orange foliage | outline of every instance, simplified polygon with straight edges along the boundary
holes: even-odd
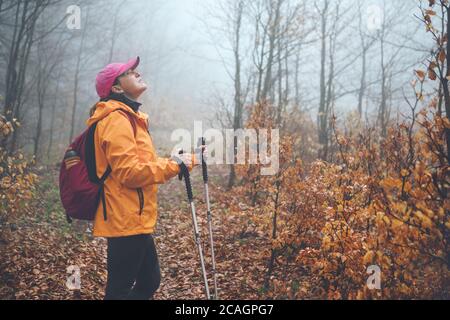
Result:
[[[37,176],[28,170],[29,164],[21,153],[12,154],[0,147],[0,223],[12,216],[16,216],[21,213],[22,210],[28,206],[27,200],[31,199],[34,186],[37,180]],[[12,123],[7,121],[4,117],[0,116],[0,141],[2,141],[14,131],[14,127],[19,125],[19,122]]]
[[[444,140],[444,130],[450,124],[436,112],[436,101],[432,101],[429,107],[421,111],[413,123],[407,122],[391,127],[387,139],[380,143],[376,142],[371,130],[353,137],[340,135],[335,129],[335,141],[338,151],[334,156],[334,163],[317,161],[307,166],[293,154],[294,139],[287,134],[280,138],[280,172],[274,176],[263,177],[259,175],[260,166],[240,165],[236,171],[242,179],[242,186],[235,189],[240,195],[244,188],[258,214],[251,215],[252,223],[272,241],[271,253],[275,252],[277,257],[267,297],[276,298],[376,299],[429,298],[450,298],[450,253],[449,249],[450,233],[449,169]],[[273,124],[271,107],[267,105],[256,105],[247,125],[251,128],[271,128]],[[369,276],[366,268],[376,264],[381,270],[381,290],[370,290],[366,283]]]

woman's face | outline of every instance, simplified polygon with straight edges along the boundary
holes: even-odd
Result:
[[[128,70],[125,74],[121,75],[118,79],[120,86],[116,87],[116,92],[121,93],[125,93],[129,97],[135,100],[146,91],[147,87],[146,83],[142,79],[140,74],[135,70]],[[120,92],[120,88],[122,91],[124,92]]]

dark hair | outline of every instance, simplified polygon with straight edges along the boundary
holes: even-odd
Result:
[[[113,86],[120,85],[120,83],[119,78],[123,75],[119,75],[115,80],[113,84]]]
[[[96,102],[91,108],[89,114],[91,118],[94,114],[96,110],[97,104],[99,102]],[[116,78],[113,84],[113,86],[120,85],[120,84],[119,80],[120,76]],[[109,96],[110,96],[114,93],[111,88],[110,94],[109,92]],[[104,99],[99,100],[101,101],[106,100]],[[109,98],[105,98],[107,99]]]

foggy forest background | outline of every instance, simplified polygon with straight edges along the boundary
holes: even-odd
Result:
[[[118,0],[114,1],[0,0],[0,151],[1,229],[14,224],[12,235],[4,235],[5,250],[12,255],[1,266],[4,284],[0,291],[5,298],[67,298],[66,291],[34,269],[31,290],[15,277],[14,256],[24,256],[23,250],[14,246],[20,237],[21,224],[15,220],[26,212],[35,217],[42,211],[50,222],[63,215],[58,203],[56,169],[69,142],[85,129],[90,107],[98,101],[94,83],[96,75],[105,64],[141,56],[139,71],[150,87],[143,97],[143,110],[150,115],[150,131],[162,156],[172,149],[171,133],[178,128],[192,129],[195,121],[203,121],[203,128],[280,128],[280,172],[271,178],[258,176],[260,165],[242,165],[217,168],[213,189],[218,245],[218,266],[223,298],[288,298],[367,299],[390,298],[449,298],[450,234],[449,170],[450,156],[450,96],[448,88],[450,47],[447,36],[450,12],[448,0],[334,0],[299,1],[291,0]],[[201,284],[185,283],[187,278],[200,276],[195,262],[163,261],[162,266],[167,281],[160,290],[160,298],[201,297]],[[191,234],[171,213],[182,209],[168,206],[162,210],[162,220],[176,227],[162,231],[160,240],[168,258],[178,257],[172,242]],[[377,291],[366,287],[367,267],[377,264],[383,271],[383,288]],[[174,203],[173,195],[184,191],[170,184],[161,194],[162,203]],[[90,285],[98,289],[105,272],[101,266],[91,273]],[[74,4],[80,9],[80,29],[70,27]],[[101,290],[83,290],[85,298],[98,298]],[[95,259],[86,253],[82,259]]]
[[[192,128],[194,118],[216,127],[233,128],[236,103],[243,109],[259,100],[270,98],[278,108],[287,112],[297,108],[315,123],[318,113],[333,112],[342,120],[351,112],[369,126],[387,127],[388,119],[396,119],[406,106],[403,95],[412,96],[409,86],[415,67],[429,56],[431,38],[427,38],[423,27],[414,15],[419,13],[416,1],[348,1],[307,3],[300,1],[278,1],[269,4],[265,1],[127,1],[83,1],[76,3],[81,10],[80,29],[69,29],[68,23],[71,1],[23,1],[18,8],[15,1],[1,1],[2,28],[1,39],[1,93],[5,112],[10,110],[23,127],[13,135],[11,149],[25,149],[44,161],[60,155],[70,140],[84,129],[89,109],[98,100],[94,87],[95,76],[103,66],[111,62],[125,61],[138,54],[143,62],[139,69],[151,87],[144,98],[144,110],[150,114],[154,131],[160,142],[170,138],[170,132],[177,128]],[[240,127],[247,114],[242,112]]]

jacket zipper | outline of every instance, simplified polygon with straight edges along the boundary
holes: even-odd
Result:
[[[139,199],[139,203],[140,209],[139,215],[142,215],[144,204],[144,195],[142,189],[143,188],[138,188],[137,191]]]
[[[141,216],[143,212],[144,204],[144,196],[142,188],[138,188],[137,191],[139,200],[139,204],[140,208],[139,215]],[[147,127],[147,131],[149,135],[151,140],[152,140],[152,138],[148,129]]]

